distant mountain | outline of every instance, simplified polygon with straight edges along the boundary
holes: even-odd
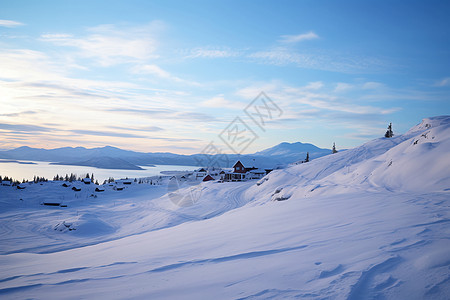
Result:
[[[0,151],[0,158],[6,159],[17,160],[45,161],[57,164],[79,165],[103,168],[127,169],[136,170],[139,166],[168,165],[205,166],[213,162],[218,161],[218,165],[222,167],[231,167],[237,160],[241,160],[246,166],[254,166],[264,168],[273,168],[278,165],[291,163],[305,159],[307,151],[312,159],[317,158],[331,153],[331,149],[321,149],[311,144],[296,142],[298,143],[286,143],[286,142],[253,154],[247,154],[243,155],[233,154],[226,155],[225,160],[221,157],[202,154],[184,155],[169,153],[144,153],[131,151],[109,146],[98,148],[87,149],[83,147],[68,147],[53,149],[38,149],[25,146],[10,150]]]
[[[263,156],[278,157],[287,161],[294,162],[289,160],[301,160],[305,158],[308,151],[311,159],[317,158],[331,153],[331,149],[323,149],[316,146],[312,144],[299,142],[291,143],[284,142],[275,146],[256,153],[253,155]]]
[[[68,165],[87,166],[105,169],[114,169],[137,170],[143,170],[143,168],[132,164],[124,160],[119,158],[105,157],[97,157],[85,161],[69,162],[58,162],[56,163],[54,162],[50,164],[57,165]]]

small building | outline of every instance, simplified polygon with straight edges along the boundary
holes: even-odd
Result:
[[[246,171],[244,166],[240,160],[236,162],[232,168],[233,168],[233,173],[245,173]]]
[[[11,181],[5,181],[5,180],[1,182],[1,185],[4,186],[11,186]]]
[[[91,182],[92,182],[90,178],[84,178],[83,177],[82,182],[86,184],[91,184]]]
[[[202,181],[204,182],[208,181],[215,180],[212,176],[208,174],[208,175],[205,176]]]
[[[195,170],[195,175],[196,179],[199,178],[205,178],[203,177],[207,175],[207,171],[203,168],[202,168],[200,169],[196,171]]]
[[[242,181],[246,179],[246,171],[244,166],[241,161],[237,161],[233,166],[233,170],[234,171],[225,173],[224,180],[227,181]]]
[[[241,161],[237,161],[234,165],[233,167],[233,171],[229,172],[224,172],[223,180],[226,181],[242,181],[254,179],[259,179],[265,176],[266,175],[266,171],[258,169],[259,168],[253,167],[245,167]]]

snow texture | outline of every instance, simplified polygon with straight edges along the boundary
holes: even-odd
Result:
[[[82,298],[97,299],[449,299],[450,292],[450,116],[426,119],[403,135],[374,140],[358,147],[272,172],[259,181],[221,183],[204,182],[175,191],[180,197],[189,195],[193,205],[178,205],[173,193],[167,194],[167,185],[130,184],[120,191],[114,188],[122,184],[105,185],[105,192],[94,192],[95,186],[71,183],[83,190],[77,192],[56,182],[28,185],[22,190],[0,185],[0,298],[5,299],[78,299]],[[40,205],[45,201],[60,203],[68,207]]]

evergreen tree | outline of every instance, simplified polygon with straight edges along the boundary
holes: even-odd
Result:
[[[91,177],[92,182],[94,182],[94,174],[92,172]]]
[[[336,149],[335,143],[333,143],[332,154],[333,152],[333,154],[338,152]]]
[[[309,162],[309,153],[308,151],[306,157],[305,162]]]
[[[394,134],[392,130],[392,123],[389,124],[387,129],[388,129],[385,134],[386,139],[387,138],[391,138],[395,135]]]

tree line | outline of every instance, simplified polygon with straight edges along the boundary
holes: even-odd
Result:
[[[67,181],[65,182],[81,181],[86,178],[90,179],[93,183],[94,181],[94,175],[92,172],[91,176],[88,172],[85,177],[78,176],[73,173],[64,175],[57,175],[53,177],[53,181]],[[50,181],[47,178],[39,176],[34,176],[32,181],[31,181],[24,179],[21,181],[11,178],[13,177],[4,176],[3,178],[0,174],[0,184],[4,181],[8,181],[9,182],[13,185],[17,185],[21,183],[27,183],[31,182],[36,183],[42,182],[46,182]],[[110,177],[109,179],[104,181],[104,183],[109,182],[107,183],[114,182],[114,178]],[[97,179],[96,181],[95,179],[95,184],[99,184]]]

